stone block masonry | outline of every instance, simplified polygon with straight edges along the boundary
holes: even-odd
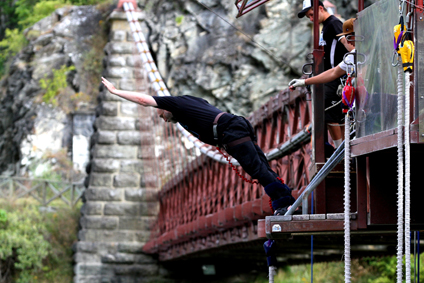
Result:
[[[174,282],[163,277],[164,271],[152,256],[143,254],[142,249],[150,234],[150,228],[157,215],[159,207],[156,161],[152,155],[155,151],[151,140],[153,123],[151,116],[156,113],[151,109],[142,107],[113,95],[103,89],[100,94],[97,116],[94,126],[95,130],[91,144],[91,154],[87,186],[81,211],[80,230],[78,234],[79,240],[74,247],[75,270],[74,283],[139,282]],[[124,12],[114,11],[109,18],[111,28],[108,45],[104,48],[106,54],[104,76],[114,83],[117,88],[135,91],[147,91],[148,83],[142,76],[133,74],[143,74],[143,70],[135,55],[135,46]]]

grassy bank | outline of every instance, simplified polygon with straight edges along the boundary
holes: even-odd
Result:
[[[378,257],[358,259],[353,259],[351,263],[351,282],[360,283],[391,283],[396,282],[396,265],[397,261],[395,256],[390,257]],[[337,283],[344,282],[344,261],[337,262],[317,263],[313,265],[313,283]],[[274,278],[274,283],[304,283],[311,282],[311,264],[304,264],[306,265],[288,266],[283,268],[279,268],[278,273]],[[420,259],[420,281],[424,280],[424,268],[423,266],[424,254],[421,254]],[[414,276],[414,260],[412,254],[411,259],[411,274],[412,282],[419,282],[413,280]],[[265,283],[269,282],[268,278],[260,278],[254,283]],[[403,270],[403,275],[405,279],[405,270]]]

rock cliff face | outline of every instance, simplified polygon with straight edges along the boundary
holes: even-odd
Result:
[[[26,66],[33,54],[31,48],[27,47],[15,58],[10,70],[9,76],[5,79],[1,81],[2,92],[1,93],[0,118],[0,172],[4,172],[8,174],[14,174],[16,171],[17,161],[19,161],[21,156],[20,149],[21,141],[33,130],[33,119],[36,115],[32,100],[39,88],[35,82],[31,81],[32,69]]]
[[[139,2],[147,17],[146,25],[149,32],[149,39],[158,63],[158,67],[173,95],[191,94],[203,97],[224,110],[237,114],[248,115],[273,96],[286,87],[290,80],[301,75],[301,67],[306,61],[305,57],[312,51],[311,44],[312,26],[308,19],[298,19],[297,14],[302,8],[302,0],[272,0],[237,19],[237,10],[233,1],[204,0],[200,1],[174,0],[162,0],[150,1],[144,0]],[[340,5],[338,13],[347,18],[353,17],[355,8],[349,0],[333,4]]]
[[[307,19],[298,19],[296,15],[302,4],[302,0],[273,0],[241,17],[236,19],[237,10],[233,1],[202,0],[139,0],[139,6],[147,18],[142,25],[159,69],[173,95],[191,94],[202,97],[222,109],[237,114],[248,115],[286,86],[290,79],[299,76],[307,54],[311,52],[311,25]],[[88,73],[94,64],[87,63],[87,57],[102,54],[101,49],[93,51],[93,43],[107,40],[102,34],[101,24],[111,8],[100,11],[92,6],[62,8],[24,32],[30,44],[13,60],[8,76],[0,82],[0,173],[19,174],[22,159],[31,161],[34,152],[21,153],[21,143],[31,134],[38,134],[37,123],[45,112],[37,110],[43,92],[38,81],[46,76],[51,78],[52,70],[65,66],[76,66],[68,75],[68,88],[60,94],[59,105],[55,110],[68,114],[75,110],[94,109],[96,102],[94,98],[97,86]],[[72,140],[69,135],[72,118],[68,116],[62,121],[63,129],[58,132],[51,132],[49,136],[62,136],[62,148],[69,148]],[[354,3],[343,0],[338,5],[338,13],[347,18],[354,15]],[[29,139],[27,148],[34,148]]]
[[[265,6],[258,8],[238,19],[234,19],[237,11],[233,1],[156,1],[155,8],[150,8],[148,0],[145,8],[148,27],[150,31],[149,38],[161,72],[173,95],[192,94],[206,98],[210,102],[225,110],[238,114],[247,115],[257,108],[271,96],[276,95],[278,91],[286,87],[290,78],[298,75],[305,56],[309,51],[310,30],[306,21],[292,20],[294,12],[297,11],[297,5],[293,6],[286,0],[271,1]]]
[[[92,40],[97,34],[101,34],[101,28],[99,24],[104,17],[101,12],[93,6],[69,7],[59,9],[48,17],[23,32],[30,43],[12,60],[8,75],[1,81],[0,104],[0,173],[7,175],[17,175],[27,172],[31,163],[44,163],[43,167],[51,169],[52,162],[49,158],[40,162],[48,152],[54,156],[63,148],[65,154],[72,143],[73,120],[71,113],[76,110],[90,112],[94,107],[95,99],[86,98],[93,88],[90,81],[84,77],[87,73],[84,63],[89,52],[93,49]],[[40,86],[40,79],[52,78],[54,70],[59,69],[63,66],[74,66],[75,70],[67,74],[68,87],[60,92],[58,96],[58,103],[56,107],[42,102],[42,95],[46,92]]]

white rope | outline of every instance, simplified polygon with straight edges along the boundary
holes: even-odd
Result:
[[[276,269],[278,269],[274,266],[269,266],[269,283],[274,283],[274,277],[276,273]]]
[[[399,63],[398,70],[397,86],[398,90],[398,137],[397,135],[398,147],[398,204],[397,227],[397,267],[397,283],[402,283],[402,277],[403,279],[402,270],[403,244],[403,222],[404,208],[403,179],[404,174],[403,161],[403,141],[402,137],[403,117],[403,96],[402,67]]]
[[[345,278],[345,283],[351,283],[351,268],[350,245],[350,130],[349,132],[350,126],[349,111],[345,118],[345,160],[344,167],[345,175],[344,198],[344,228],[345,250],[344,249],[345,267],[344,272]]]
[[[410,129],[409,125],[410,117],[410,73],[406,71],[405,76],[405,119],[404,123],[405,141],[405,256],[406,278],[406,282],[411,282],[411,269],[410,246]]]

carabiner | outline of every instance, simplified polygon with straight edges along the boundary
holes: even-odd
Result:
[[[306,75],[312,75],[313,71],[312,65],[313,67],[314,63],[307,63],[303,65],[302,68],[302,73]],[[303,69],[307,66],[311,66],[311,71],[309,72],[305,71],[305,69]]]
[[[357,52],[357,63],[358,65],[362,65],[365,64],[365,63],[367,59],[366,55],[362,53]],[[359,55],[363,57],[364,58],[363,61],[359,61]]]
[[[363,42],[365,37],[362,35],[353,35],[351,34],[346,36],[346,40],[349,42]],[[355,39],[350,39],[353,37]]]
[[[399,14],[402,15],[403,15],[405,3],[407,1],[403,0],[400,0],[399,7]]]
[[[348,55],[353,55],[354,57],[356,56],[356,52],[349,52],[345,54],[344,53],[343,61],[345,64],[350,65],[354,65],[354,63],[350,62],[346,62],[345,60]]]
[[[347,70],[346,72],[348,76],[351,76],[355,71],[355,64],[352,62],[347,62],[346,60],[347,56],[351,55],[355,57],[354,58],[356,57],[356,52],[349,52],[345,54],[343,58],[343,62],[347,65]]]
[[[397,60],[396,63],[394,63],[396,55],[399,55],[395,49],[393,52],[392,63],[391,63],[393,67],[395,67],[399,65],[399,56],[397,56]]]

